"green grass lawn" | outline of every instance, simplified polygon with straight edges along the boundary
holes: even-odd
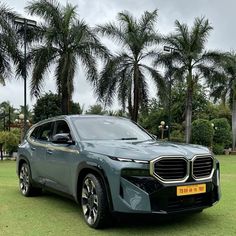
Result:
[[[52,194],[44,194],[38,197],[26,198],[22,196],[18,190],[18,181],[15,172],[15,161],[6,161],[0,162],[0,236],[35,235],[55,235],[60,236],[65,235],[69,236],[74,235],[144,235],[201,235],[222,235],[226,236],[231,235],[236,235],[236,156],[218,156],[221,164],[221,176],[222,198],[218,204],[211,208],[207,209],[200,214],[193,214],[185,216],[178,216],[170,219],[156,218],[150,222],[150,221],[138,218],[134,220],[124,220],[107,229],[99,230],[95,230],[91,229],[84,223],[80,209],[74,202]]]

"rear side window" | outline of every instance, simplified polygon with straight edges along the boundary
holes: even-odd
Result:
[[[52,132],[52,122],[48,123],[47,123],[41,126],[40,127],[39,131],[37,135],[38,139],[44,141],[49,141],[51,140]]]

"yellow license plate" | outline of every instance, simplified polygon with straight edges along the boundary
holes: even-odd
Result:
[[[206,191],[206,184],[196,184],[198,185],[193,185],[181,186],[177,186],[177,196],[191,195],[196,194],[205,193]]]

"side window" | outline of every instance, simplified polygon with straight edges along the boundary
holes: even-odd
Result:
[[[48,123],[47,123],[41,126],[40,125],[40,129],[37,136],[38,136],[38,139],[44,141],[49,141],[51,139],[52,131],[52,122]]]
[[[38,133],[40,132],[38,132],[40,127],[36,127],[33,131],[30,136],[30,138],[35,139],[39,138],[38,137]]]
[[[66,122],[64,121],[57,121],[56,123],[55,130],[55,134],[59,134],[64,133],[70,134],[70,130]]]

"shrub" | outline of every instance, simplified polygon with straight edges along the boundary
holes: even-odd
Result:
[[[6,132],[4,131],[2,132],[0,132],[0,143],[4,144],[3,145],[3,150],[4,150],[9,153],[11,154],[13,152],[17,151],[18,146],[19,142],[19,137],[16,131],[12,131],[10,132],[6,131]]]
[[[213,128],[211,122],[207,120],[203,119],[198,119],[192,122],[192,141],[193,143],[202,145],[207,146],[211,146],[213,138]]]
[[[218,144],[219,144],[224,147],[222,148],[227,148],[231,146],[231,130],[230,125],[227,119],[225,118],[220,118],[218,119],[214,119],[211,121],[214,125],[214,130],[213,143]]]
[[[176,142],[182,142],[180,143],[184,142],[184,136],[183,132],[182,132],[179,130],[175,130],[171,132],[171,136],[169,137],[171,137],[171,141]]]
[[[217,143],[213,144],[213,150],[212,150],[215,155],[220,155],[224,154],[224,146],[222,144],[218,144]]]

